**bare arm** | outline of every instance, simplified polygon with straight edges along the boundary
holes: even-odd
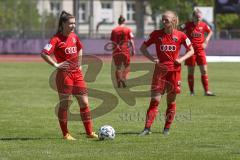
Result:
[[[132,56],[136,55],[135,54],[135,44],[133,39],[130,40],[130,41],[132,49]]]
[[[52,57],[43,53],[41,53],[41,56],[44,60],[45,61],[52,66],[60,69],[65,69],[69,67],[69,62],[65,61],[61,63],[58,63],[54,61]]]
[[[81,71],[82,67],[82,49],[80,49],[79,54],[79,68]]]
[[[175,63],[178,64],[182,63],[184,61],[190,57],[194,54],[194,50],[192,46],[191,46],[189,50],[183,55],[185,56],[183,56],[178,59],[176,59]]]
[[[213,34],[213,31],[210,31],[205,39],[204,43],[203,44],[203,45],[204,50],[208,45],[209,41],[211,38]]]
[[[153,57],[149,52],[147,49],[147,46],[144,44],[142,44],[142,46],[140,48],[141,53],[147,58],[151,61],[155,63],[158,63],[158,59]]]

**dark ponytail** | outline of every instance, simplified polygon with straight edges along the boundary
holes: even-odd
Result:
[[[57,33],[61,33],[63,30],[62,24],[66,22],[71,18],[73,18],[75,17],[71,14],[65,11],[62,11],[60,15],[59,20],[58,26]]]
[[[125,19],[121,14],[118,20],[118,24],[120,25],[124,23],[125,21]]]

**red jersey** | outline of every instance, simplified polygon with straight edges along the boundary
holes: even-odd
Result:
[[[168,71],[175,71],[180,69],[180,68],[179,64],[178,66],[174,65],[174,61],[178,58],[179,58],[179,54],[182,43],[188,51],[189,50],[191,45],[191,43],[187,36],[182,32],[174,29],[172,34],[166,34],[163,29],[159,30],[156,30],[151,33],[149,39],[145,40],[144,43],[147,47],[151,45],[151,44],[155,44],[157,56],[159,60],[159,62],[168,68]]]
[[[115,53],[119,53],[121,52],[125,54],[130,54],[130,40],[134,38],[133,34],[130,28],[129,28],[125,26],[118,26],[112,30],[111,37],[111,41],[112,41],[118,45],[118,47],[112,52]]]
[[[184,31],[186,31],[187,36],[188,36],[192,43],[194,48],[197,48],[202,47],[203,42],[204,44],[205,38],[205,33],[209,33],[211,30],[209,26],[205,23],[201,21],[199,23],[195,25],[194,22],[188,22],[184,24],[181,26]]]
[[[51,38],[49,43],[45,45],[44,50],[43,48],[42,52],[48,55],[54,53],[54,54],[58,64],[64,61],[69,61],[71,64],[69,69],[72,70],[70,69],[74,70],[79,68],[79,60],[78,55],[79,57],[79,52],[83,47],[80,41],[80,40],[76,34],[72,32],[67,36],[65,36],[60,33],[55,34],[52,38]]]

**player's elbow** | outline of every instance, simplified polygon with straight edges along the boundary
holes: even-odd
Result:
[[[213,31],[211,30],[208,34],[209,37],[211,38],[213,35]]]
[[[45,58],[45,54],[43,52],[39,54],[42,56],[40,57]]]
[[[210,32],[211,38],[213,36],[214,32],[212,31]]]
[[[46,54],[42,52],[40,55],[41,55],[42,59],[46,60],[47,56]]]

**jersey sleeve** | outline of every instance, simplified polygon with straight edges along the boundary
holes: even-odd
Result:
[[[51,55],[54,51],[56,47],[57,43],[58,42],[56,37],[53,37],[49,42],[49,43],[45,45],[42,51],[42,53],[44,53],[48,55]]]
[[[154,42],[154,32],[153,32],[149,35],[148,39],[147,39],[142,43],[145,44],[147,47],[153,44]]]
[[[183,34],[182,32],[182,36],[181,40],[182,38],[181,44],[183,44],[186,49],[189,50],[192,45],[191,41],[189,39],[184,32]]]
[[[212,30],[211,29],[206,23],[204,26],[204,31],[208,33]]]

